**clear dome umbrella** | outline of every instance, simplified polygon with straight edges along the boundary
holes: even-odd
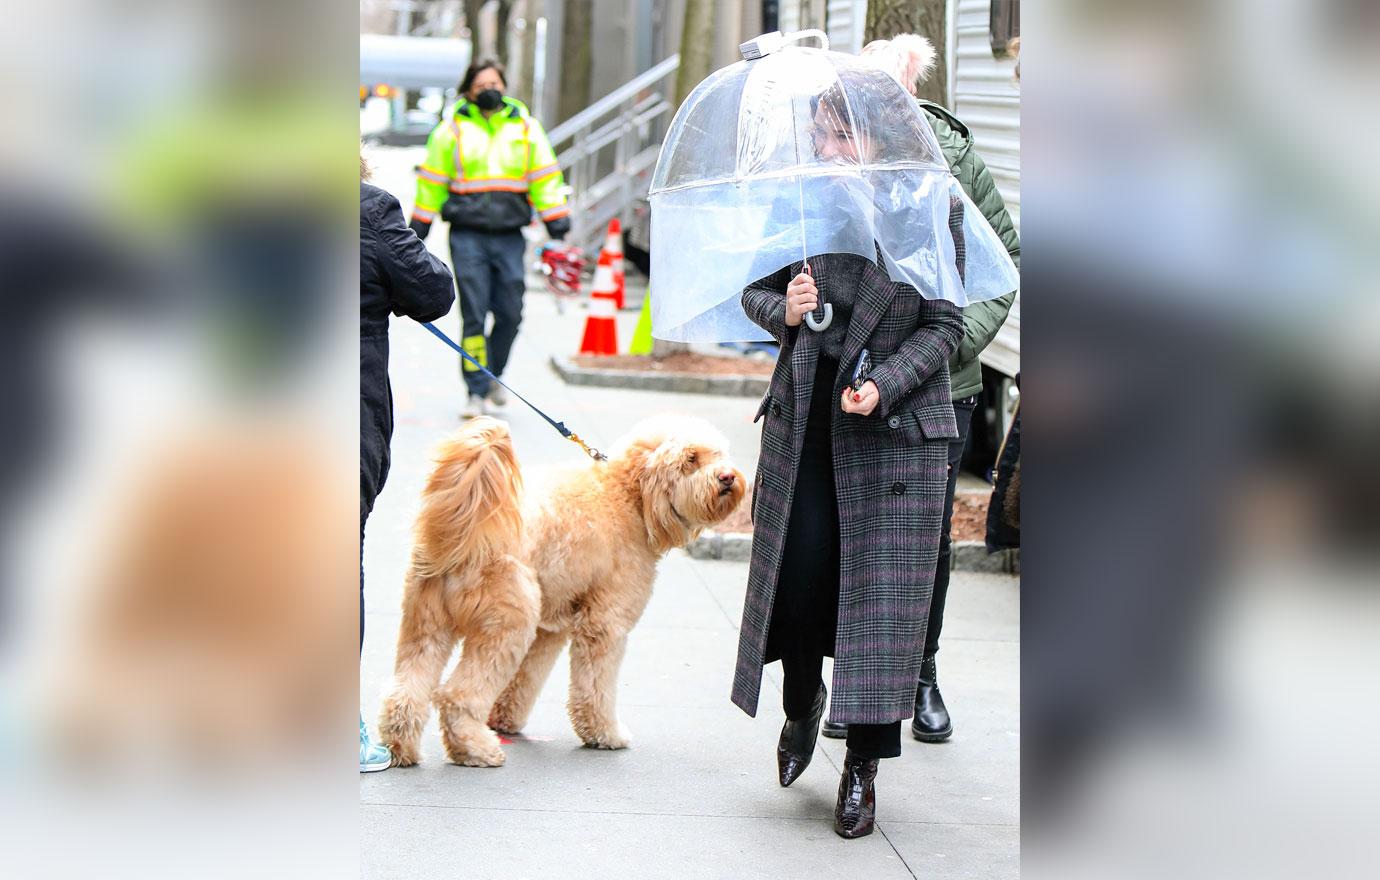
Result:
[[[747,285],[782,268],[827,253],[849,253],[876,261],[894,281],[906,283],[926,298],[947,300],[961,307],[1017,290],[1018,273],[1000,240],[952,176],[938,144],[916,101],[890,76],[854,56],[795,44],[808,36],[828,43],[821,31],[768,35],[743,45],[745,60],[713,73],[693,90],[674,118],[652,179],[651,279],[653,336],[664,340],[694,342],[755,341],[770,337],[743,313],[740,294]],[[950,224],[951,211],[962,207],[963,273]],[[831,318],[830,304],[824,303],[806,322],[821,331]]]

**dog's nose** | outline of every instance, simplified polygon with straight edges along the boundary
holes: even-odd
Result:
[[[718,478],[725,488],[728,488],[732,486],[735,480],[735,474],[731,471],[726,471],[719,474]]]

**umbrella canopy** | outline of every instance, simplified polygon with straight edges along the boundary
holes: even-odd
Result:
[[[651,182],[651,268],[653,336],[672,341],[748,341],[769,338],[742,312],[740,291],[751,282],[816,254],[849,253],[877,260],[893,280],[913,286],[922,296],[963,305],[1008,294],[1019,286],[1017,272],[1001,242],[951,174],[939,146],[917,103],[894,79],[854,56],[787,44],[754,60],[744,60],[714,73],[694,89],[674,118]],[[962,204],[965,275],[959,276],[949,211]]]

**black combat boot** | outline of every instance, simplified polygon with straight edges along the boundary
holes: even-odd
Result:
[[[931,656],[923,660],[915,699],[913,719],[911,727],[914,738],[920,741],[934,743],[946,741],[952,734],[952,723],[937,684],[937,673],[935,657]]]

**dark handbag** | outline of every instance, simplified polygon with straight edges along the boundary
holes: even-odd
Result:
[[[985,542],[988,553],[1020,547],[1020,402],[1018,398],[1013,419],[997,456],[994,477],[994,486],[988,506]]]

